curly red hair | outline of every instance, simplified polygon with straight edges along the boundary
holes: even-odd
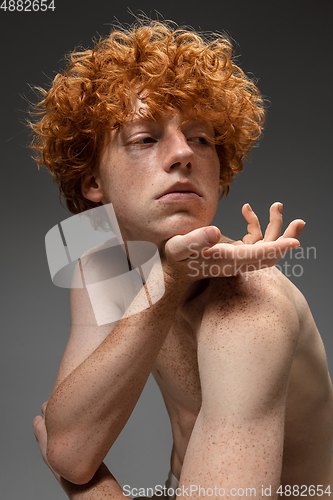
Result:
[[[69,64],[64,74],[57,74],[50,89],[46,91],[41,88],[42,100],[35,107],[33,113],[38,114],[38,119],[30,124],[34,132],[32,147],[35,153],[34,157],[38,163],[48,168],[66,200],[68,209],[75,214],[99,205],[84,198],[81,191],[81,180],[86,171],[97,169],[106,131],[119,126],[131,116],[134,91],[145,104],[145,114],[154,117],[168,111],[177,109],[203,119],[211,123],[215,132],[215,142],[220,161],[220,181],[223,193],[227,193],[235,174],[242,169],[243,160],[261,134],[264,117],[263,101],[256,86],[233,61],[231,44],[227,37],[219,35],[202,35],[190,29],[178,28],[166,22],[146,20],[137,22],[127,29],[117,27],[106,39],[100,40],[92,50],[74,51],[68,56]]]

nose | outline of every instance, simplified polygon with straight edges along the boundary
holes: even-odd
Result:
[[[168,139],[165,144],[166,148],[166,155],[164,161],[164,167],[166,171],[171,171],[177,169],[182,169],[189,172],[193,170],[194,154],[186,139],[185,135],[178,129],[169,135]]]

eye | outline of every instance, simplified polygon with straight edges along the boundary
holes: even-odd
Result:
[[[148,144],[156,142],[157,141],[153,138],[149,136],[145,137],[143,137],[138,139],[133,142],[135,144]]]
[[[208,144],[208,140],[204,137],[203,136],[199,136],[197,137],[192,137],[188,140],[190,141],[205,145]]]

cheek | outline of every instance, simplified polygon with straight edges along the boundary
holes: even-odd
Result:
[[[129,186],[129,180],[125,170],[118,168],[112,164],[108,163],[110,164],[104,166],[100,173],[102,188],[105,198],[110,202],[115,203],[116,198],[125,196],[126,190]]]
[[[104,172],[103,179],[102,178],[104,195],[103,204],[111,203],[115,211],[119,223],[124,224],[133,217],[137,209],[137,201],[140,194],[140,186],[136,176],[127,172],[125,168],[117,169],[116,167],[112,169],[112,176],[109,171]]]
[[[220,162],[217,153],[215,152],[212,156],[210,163],[210,169],[209,167],[210,176],[209,176],[213,185],[216,185],[218,190],[218,186],[220,177]]]

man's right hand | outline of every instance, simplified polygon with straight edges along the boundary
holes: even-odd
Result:
[[[164,268],[167,279],[175,276],[178,281],[189,283],[209,277],[228,277],[273,266],[291,249],[299,246],[298,237],[306,222],[299,219],[291,222],[284,233],[280,237],[282,225],[282,204],[274,203],[270,210],[270,220],[263,238],[258,219],[248,204],[244,205],[242,211],[244,216],[248,223],[248,234],[240,241],[232,241],[222,236],[220,230],[214,226],[202,227],[184,235],[177,235],[166,242],[164,250]]]

